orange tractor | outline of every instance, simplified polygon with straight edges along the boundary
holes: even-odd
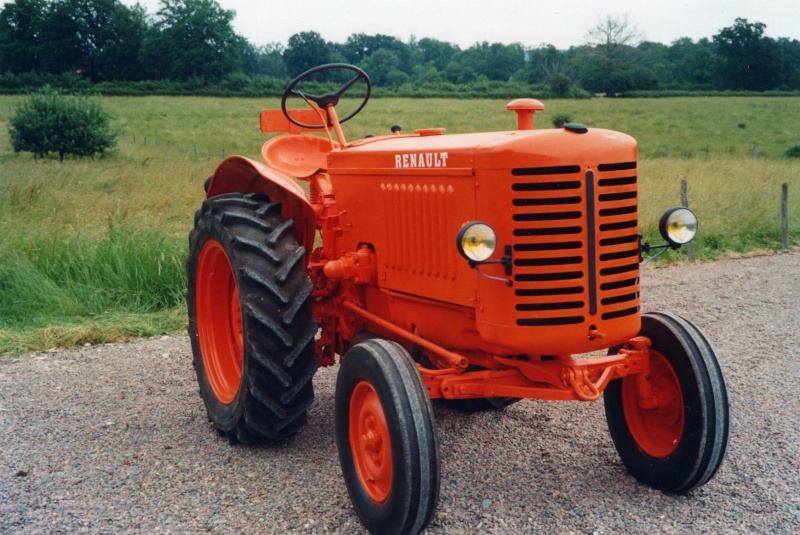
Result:
[[[686,207],[667,210],[659,224],[665,245],[644,244],[638,230],[637,143],[628,135],[572,123],[558,129],[533,130],[533,115],[545,106],[533,99],[514,100],[506,107],[517,114],[517,130],[453,135],[433,127],[405,134],[395,124],[390,134],[347,141],[340,125],[362,110],[372,91],[368,75],[352,65],[332,64],[311,69],[293,80],[284,92],[280,109],[261,112],[262,131],[287,133],[269,140],[262,149],[263,163],[236,156],[225,159],[206,183],[207,198],[196,215],[187,265],[189,330],[200,389],[212,424],[233,442],[253,444],[284,439],[299,430],[314,399],[312,380],[318,367],[340,363],[335,394],[335,431],[341,466],[353,506],[366,527],[374,533],[418,533],[430,522],[437,504],[440,473],[431,399],[440,399],[468,410],[500,408],[523,398],[594,401],[603,395],[611,437],[628,471],[643,483],[670,493],[686,492],[712,479],[724,458],[729,434],[729,406],[726,386],[714,350],[700,330],[686,319],[667,313],[641,313],[640,273],[643,256],[656,249],[675,249],[694,238],[698,221]],[[359,96],[355,100],[340,98],[350,90]],[[300,109],[287,109],[287,103],[301,101]]]

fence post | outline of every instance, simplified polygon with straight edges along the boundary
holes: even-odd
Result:
[[[688,196],[688,185],[686,179],[681,179],[681,205],[689,209]],[[693,240],[687,244],[687,253],[689,262],[694,263],[695,261],[695,253]]]
[[[782,182],[781,205],[781,217],[782,237],[783,251],[788,253],[789,249],[788,230],[789,232],[788,217],[788,182]]]
[[[753,158],[756,159],[758,154],[757,143],[754,143],[753,146]]]

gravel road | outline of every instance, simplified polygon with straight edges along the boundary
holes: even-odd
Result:
[[[643,277],[644,310],[673,311],[697,322],[717,348],[731,395],[732,435],[727,457],[715,479],[686,496],[673,496],[649,489],[627,475],[610,441],[601,403],[524,401],[496,414],[465,415],[436,405],[443,468],[440,503],[428,534],[615,533],[800,533],[800,402],[795,395],[800,388],[800,253],[647,270]],[[290,441],[278,446],[255,448],[229,445],[210,428],[196,386],[187,336],[179,334],[121,343],[0,358],[0,533],[364,533],[348,499],[337,461],[332,412],[336,368],[321,370],[315,380],[317,400],[309,413],[309,425]]]

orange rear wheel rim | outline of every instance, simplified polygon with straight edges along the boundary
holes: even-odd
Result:
[[[389,496],[392,480],[392,455],[388,425],[378,396],[372,385],[365,381],[361,381],[355,387],[350,399],[349,426],[349,439],[356,471],[363,487],[370,499],[377,503],[384,503]]]
[[[243,362],[243,336],[241,311],[237,286],[227,254],[219,242],[211,240],[205,244],[199,256],[196,281],[196,304],[197,326],[203,363],[209,383],[214,394],[221,403],[228,404],[235,399],[241,382]]]
[[[683,397],[678,379],[672,366],[664,356],[650,349],[650,378],[654,395],[659,405],[656,409],[645,409],[640,406],[638,399],[635,375],[623,380],[622,391],[623,408],[628,427],[634,440],[643,452],[655,458],[666,458],[675,451],[683,434],[684,426],[684,410]]]

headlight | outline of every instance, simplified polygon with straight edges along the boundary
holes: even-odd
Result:
[[[663,238],[668,241],[672,248],[676,248],[691,241],[697,233],[698,224],[697,218],[693,212],[687,208],[683,207],[676,207],[668,210],[662,215],[659,224],[659,230]]]
[[[496,232],[487,224],[479,221],[468,223],[462,227],[457,236],[457,248],[460,254],[470,261],[477,262],[482,262],[488,259],[494,254],[497,244]]]

